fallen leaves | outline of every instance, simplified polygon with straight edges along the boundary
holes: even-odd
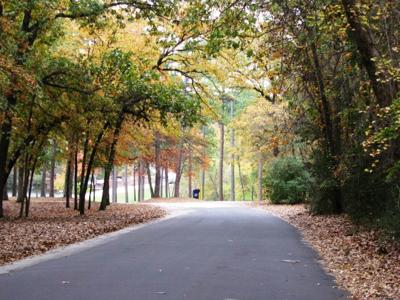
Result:
[[[334,275],[339,286],[349,291],[354,299],[400,299],[400,249],[393,243],[380,241],[378,232],[370,230],[364,230],[354,226],[346,216],[315,216],[308,213],[303,205],[272,205],[263,203],[262,207],[268,211],[281,217],[299,229],[308,243],[319,253],[327,270]]]
[[[66,209],[64,201],[60,200],[39,200],[33,199],[31,206],[31,217],[24,219],[18,219],[19,205],[14,201],[8,201],[4,202],[5,213],[8,217],[0,220],[0,265],[14,261],[29,256],[42,253],[53,248],[70,244],[95,237],[95,236],[118,230],[131,225],[141,223],[164,216],[166,212],[159,208],[148,205],[138,204],[129,205],[123,204],[113,204],[108,207],[106,211],[98,211],[98,203],[92,204],[92,209],[86,211],[86,215],[80,216],[78,212],[72,209]]]

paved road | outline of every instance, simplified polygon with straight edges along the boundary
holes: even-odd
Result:
[[[303,244],[296,230],[278,218],[258,210],[231,203],[215,203],[203,205],[166,205],[172,209],[187,212],[176,217],[152,224],[123,235],[109,242],[66,257],[51,260],[8,274],[0,275],[0,300],[20,299],[39,300],[51,299],[98,300],[106,299],[171,300],[189,299],[210,300],[295,299],[314,300],[345,299],[344,293],[333,287],[334,283],[330,277],[326,275],[316,261],[316,255],[312,250]]]

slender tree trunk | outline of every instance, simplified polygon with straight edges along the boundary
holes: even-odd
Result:
[[[142,189],[142,176],[141,178],[142,163],[140,159],[138,162],[138,192],[137,190],[138,194],[138,202],[141,202],[142,200],[142,195],[141,197]]]
[[[204,200],[205,198],[205,181],[206,177],[205,168],[203,165],[201,172],[201,199]],[[204,163],[206,159],[206,147],[204,144],[202,151],[202,157]],[[202,129],[203,140],[205,141],[206,135],[206,128],[204,125]]]
[[[151,198],[154,198],[155,196],[154,190],[153,188],[151,172],[150,165],[149,163],[146,163],[146,168],[148,180],[149,185],[150,189]]]
[[[155,149],[155,180],[154,193],[153,197],[155,198],[159,198],[160,196],[161,188],[161,184],[160,157],[161,146],[160,143],[160,135],[157,131],[155,134],[155,145],[154,143]]]
[[[50,177],[50,184],[49,193],[49,197],[54,198],[54,186],[55,174],[56,160],[57,146],[56,141],[53,141],[52,154],[51,160]]]
[[[74,210],[78,210],[78,148],[75,149],[74,160]]]
[[[183,143],[181,140],[180,147],[178,156],[178,160],[175,172],[176,174],[175,182],[174,187],[174,197],[176,198],[180,197],[180,184],[182,172],[183,156]]]
[[[29,189],[28,196],[26,201],[25,212],[25,217],[27,218],[29,215],[30,205],[31,199],[31,195],[33,183],[33,179],[36,167],[37,162],[37,158],[36,158],[33,164],[31,171],[30,179],[29,184]]]
[[[133,199],[135,203],[137,201],[136,190],[136,167],[134,163],[132,171],[133,175],[133,198],[135,199]]]
[[[259,153],[258,168],[258,201],[262,201],[263,196],[262,191],[262,176],[263,166],[264,162],[262,153]]]
[[[140,166],[140,201],[144,201],[145,199],[145,170],[145,166],[143,161],[141,161]]]
[[[233,128],[231,128],[230,144],[232,152],[231,157],[231,162],[230,187],[231,200],[235,202],[235,156],[234,152],[235,142],[235,133]],[[231,120],[233,120],[234,114],[234,100],[230,101],[230,114]]]
[[[164,168],[160,167],[160,181],[159,179],[160,183],[160,197],[163,198],[163,169]]]
[[[66,179],[65,181],[66,185],[65,192],[66,204],[66,208],[69,208],[70,206],[71,187],[71,181],[72,177],[71,174],[71,170],[72,164],[71,157],[69,157],[66,164]]]
[[[93,170],[91,176],[91,180],[89,194],[88,208],[90,211],[91,207],[91,202],[92,198],[91,197],[92,191],[94,191],[94,172]],[[93,196],[93,201],[95,201],[94,197]]]
[[[168,171],[169,173],[168,169],[168,166],[166,166],[165,169],[165,197],[168,198],[169,196],[169,184]]]
[[[188,198],[192,198],[193,197],[192,192],[193,189],[192,184],[192,172],[193,174],[192,165],[192,159],[193,155],[192,150],[192,146],[193,145],[189,144],[188,162]]]
[[[118,187],[117,176],[117,171],[116,166],[113,166],[112,171],[112,201],[113,203],[117,203],[117,191]]]
[[[18,178],[18,189],[17,198],[17,202],[20,203],[23,201],[24,197],[24,191],[23,193],[24,187],[24,178],[25,170],[25,166],[23,163],[23,165],[19,167]]]
[[[128,167],[129,166],[125,165],[124,170],[124,177],[125,193],[125,202],[128,203],[129,203],[128,186]]]
[[[40,197],[41,197],[45,198],[46,196],[46,185],[47,173],[46,166],[43,166],[42,172],[41,183],[41,190]]]
[[[242,194],[242,199],[244,202],[245,198],[245,192],[243,178],[242,174],[241,169],[240,161],[238,159],[238,165],[239,177],[241,186]]]
[[[18,169],[15,165],[13,169],[13,173],[12,190],[12,197],[16,197],[17,193],[17,177]]]
[[[225,131],[225,127],[223,123],[221,121],[220,126],[220,148],[219,167],[218,181],[219,187],[219,200],[222,201],[224,200],[224,189],[223,182],[224,176],[223,178],[224,172],[224,143]]]

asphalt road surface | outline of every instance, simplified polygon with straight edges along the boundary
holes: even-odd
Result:
[[[182,213],[175,217],[151,224],[122,235],[105,243],[68,256],[49,260],[20,270],[0,275],[0,300],[18,299],[41,300],[49,299],[98,300],[108,299],[169,300],[191,299],[208,300],[296,299],[313,300],[345,299],[347,294],[336,288],[332,278],[325,273],[317,262],[316,254],[302,242],[298,232],[292,227],[280,219],[257,209],[245,207],[244,204],[214,202],[202,204],[162,204],[173,211]]]

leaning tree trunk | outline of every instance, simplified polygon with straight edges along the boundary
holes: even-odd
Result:
[[[146,166],[146,168],[148,180],[149,185],[150,189],[151,198],[154,198],[155,197],[152,181],[150,166],[150,165],[147,161]]]
[[[174,197],[176,198],[180,197],[180,184],[182,172],[183,158],[183,142],[181,142],[180,148],[179,150],[178,159],[175,172],[176,174],[175,182],[174,187]]]
[[[17,202],[20,203],[23,201],[24,197],[24,180],[25,166],[23,165],[19,167],[18,178],[18,186],[17,191],[18,189],[17,198]]]
[[[107,161],[105,168],[105,172],[103,190],[102,198],[99,210],[105,210],[107,205],[109,205],[110,201],[109,190],[109,182],[110,176],[114,163],[115,156],[116,152],[116,148],[124,120],[124,113],[125,112],[121,111],[117,120],[113,134],[113,138],[112,142],[110,146],[109,153]]]

